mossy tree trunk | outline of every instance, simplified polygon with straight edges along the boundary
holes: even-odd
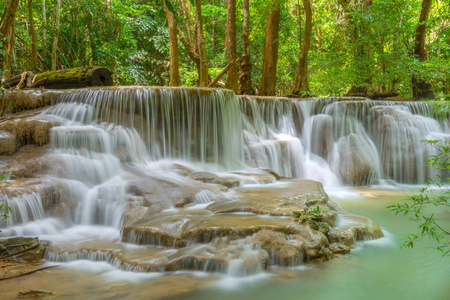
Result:
[[[29,59],[27,69],[29,71],[33,71],[36,69],[37,65],[37,58],[38,54],[37,45],[37,40],[36,36],[34,20],[33,15],[32,0],[28,0],[28,10],[30,25],[30,33],[32,41],[32,51],[31,56]]]
[[[278,56],[279,40],[279,29],[281,14],[281,6],[279,0],[271,0],[269,7],[269,12],[265,39],[263,61],[263,68],[261,82],[261,87],[260,94],[264,96],[275,96],[276,80],[276,73]]]
[[[61,4],[61,0],[57,0],[56,7],[56,14],[55,27],[53,44],[52,51],[52,70],[56,70],[57,66],[57,53],[59,36],[60,26],[60,16],[61,10],[60,8]]]
[[[238,91],[238,73],[236,61],[236,0],[227,0],[227,12],[226,35],[226,44],[227,60],[227,64],[232,64],[229,70],[227,71],[227,75],[225,83],[225,88],[232,89],[236,94]]]
[[[309,93],[308,72],[308,53],[310,48],[312,29],[312,13],[310,0],[303,0],[303,3],[305,15],[305,33],[303,36],[303,41],[300,40],[300,44],[301,46],[297,70],[296,72],[292,94],[300,94],[303,92]]]
[[[79,67],[81,68],[76,68],[64,70],[50,71],[38,74],[37,74],[35,78],[33,74],[29,74],[26,87],[33,88],[62,89],[80,88],[98,86],[110,86],[114,85],[111,72],[107,68],[91,67]],[[22,75],[18,75],[3,82],[2,87],[7,88],[14,87],[20,82]]]
[[[427,58],[425,47],[426,29],[426,25],[431,7],[432,3],[432,0],[423,0],[421,10],[419,21],[416,31],[414,52],[414,56],[421,62],[425,61]],[[413,97],[418,100],[423,99],[434,99],[435,96],[432,90],[431,84],[419,76],[413,74],[412,81],[413,93]]]
[[[250,58],[250,43],[249,39],[250,33],[250,21],[249,0],[243,0],[243,9],[244,13],[243,26],[243,57],[240,62],[239,79],[240,84],[239,85],[239,94],[248,95],[254,95],[254,90],[252,84],[251,76],[251,72],[252,66]]]

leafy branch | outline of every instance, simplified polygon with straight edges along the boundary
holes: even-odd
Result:
[[[392,211],[398,214],[409,216],[408,220],[414,222],[418,223],[418,232],[404,237],[406,240],[401,247],[413,248],[416,242],[427,236],[436,243],[436,248],[443,256],[450,255],[450,230],[445,228],[442,224],[442,220],[438,219],[435,215],[429,211],[431,208],[436,207],[443,210],[444,214],[450,214],[447,208],[450,207],[450,190],[448,186],[450,182],[450,141],[429,140],[425,142],[437,149],[437,155],[430,155],[430,159],[425,165],[430,166],[438,173],[432,178],[428,178],[427,185],[421,189],[419,194],[408,197],[405,203],[393,205],[387,207]],[[437,187],[439,190],[432,190],[431,187]]]

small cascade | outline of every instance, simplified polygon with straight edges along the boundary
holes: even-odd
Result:
[[[7,226],[15,226],[20,224],[24,224],[35,221],[43,220],[45,216],[40,195],[33,192],[34,193],[28,194],[24,194],[17,196],[9,197],[4,195],[4,202],[7,207],[11,208],[10,218],[7,219]]]
[[[215,195],[215,192],[208,190],[202,190],[195,195],[194,198],[193,202],[196,204],[205,204],[210,203],[212,202],[211,198]]]
[[[387,179],[402,183],[424,183],[428,177],[433,175],[431,167],[423,168],[424,164],[433,153],[433,149],[422,141],[428,139],[450,139],[450,134],[447,123],[440,123],[430,117],[430,106],[416,102],[395,102],[331,98],[312,100],[293,101],[285,98],[276,98],[240,96],[238,99],[241,110],[246,117],[244,121],[245,158],[248,165],[256,167],[272,169],[283,176],[321,181],[327,186],[351,185],[355,186],[368,185]]]
[[[86,125],[107,123],[125,127],[136,131],[143,140],[150,155],[154,160],[165,159],[181,159],[206,163],[210,163],[230,169],[238,168],[243,166],[241,118],[234,94],[230,91],[224,90],[185,88],[181,89],[161,88],[124,88],[117,89],[94,89],[77,91],[66,94],[60,96],[58,106],[47,111],[47,114],[55,115],[69,120],[73,123]]]

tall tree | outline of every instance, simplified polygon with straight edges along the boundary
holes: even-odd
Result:
[[[252,95],[254,94],[254,90],[252,84],[251,76],[251,72],[252,66],[250,58],[250,38],[249,40],[250,32],[250,19],[249,4],[249,0],[243,0],[243,10],[244,14],[243,27],[243,57],[240,62],[239,79],[240,84],[239,87],[239,94],[243,94]]]
[[[418,25],[416,29],[414,53],[414,56],[421,62],[425,61],[427,58],[425,47],[426,25],[432,4],[432,0],[423,0],[422,3],[420,16]],[[435,98],[434,94],[431,87],[431,84],[425,80],[414,74],[412,78],[413,96],[416,99],[430,99]]]
[[[178,44],[177,33],[177,29],[175,25],[175,20],[174,15],[172,11],[174,6],[172,6],[170,10],[167,6],[167,1],[165,1],[164,6],[169,29],[170,47],[170,86],[180,86],[179,59]],[[169,1],[169,5],[173,5],[170,2]]]
[[[14,19],[12,25],[10,28],[10,32],[8,38],[8,42],[7,55],[5,61],[4,75],[3,78],[5,79],[9,79],[11,75],[12,68],[13,52],[15,41],[15,32]]]
[[[196,31],[197,35],[198,51],[200,61],[199,84],[200,87],[207,87],[209,83],[209,79],[207,59],[205,42],[204,38],[203,29],[203,22],[201,6],[201,0],[195,0],[196,12],[197,18]]]
[[[28,0],[28,11],[30,26],[30,33],[32,41],[32,52],[28,62],[27,70],[29,71],[33,71],[37,66],[37,58],[38,54],[37,45],[37,40],[36,36],[34,20],[33,15],[32,0]]]
[[[8,34],[10,30],[10,28],[14,22],[14,20],[19,0],[7,0],[4,10],[5,10],[5,13],[2,21],[0,27],[0,41],[2,41]]]
[[[312,17],[311,4],[310,0],[302,0],[303,2],[305,17],[305,32],[303,36],[303,42],[300,38],[300,43],[301,47],[300,51],[298,64],[296,73],[294,81],[294,85],[293,89],[292,94],[300,94],[303,92],[309,92],[308,71],[308,54],[310,47],[311,42],[312,26]]]
[[[43,37],[42,35],[43,41],[42,40],[43,45],[43,52],[45,56],[47,52],[47,25],[46,6],[46,0],[43,0],[42,7],[42,29]]]
[[[263,64],[263,68],[261,82],[261,87],[260,94],[266,96],[275,96],[276,80],[276,73],[278,57],[279,39],[278,41],[279,33],[279,29],[281,14],[281,6],[279,0],[271,0],[269,6],[269,10],[264,47]]]
[[[236,0],[227,0],[227,12],[226,35],[226,42],[227,64],[233,64],[228,71],[225,83],[225,88],[232,89],[236,94],[238,91],[238,78],[236,60]]]
[[[57,55],[58,43],[60,28],[61,4],[61,0],[57,0],[56,7],[56,16],[55,27],[53,44],[52,51],[52,70],[56,70],[57,66]]]

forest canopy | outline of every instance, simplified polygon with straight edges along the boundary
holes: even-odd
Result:
[[[191,0],[3,0],[0,4],[1,17],[0,36],[0,71],[4,79],[28,71],[38,73],[50,70],[90,66],[108,67],[113,73],[116,85],[167,85],[227,87],[244,94],[258,93],[262,95],[344,95],[399,94],[400,98],[427,98],[450,99],[450,0]],[[221,72],[225,75],[214,80]]]

